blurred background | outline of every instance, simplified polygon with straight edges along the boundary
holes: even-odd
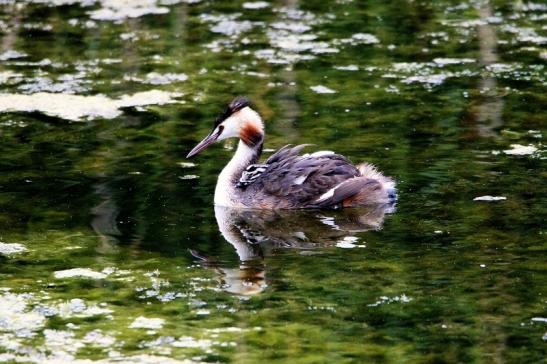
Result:
[[[546,131],[547,4],[540,1],[354,1],[70,0],[3,0],[0,9],[0,361],[169,363],[190,362],[390,363],[541,362],[547,354],[545,224],[547,208],[544,136]],[[395,211],[315,212],[295,214],[244,214],[215,211],[212,202],[217,175],[233,153],[234,141],[216,145],[189,161],[184,155],[210,131],[214,119],[236,95],[247,95],[266,122],[265,156],[288,143],[310,143],[308,150],[334,150],[355,162],[370,161],[398,182],[399,199]],[[260,244],[248,245],[249,232],[265,238]],[[222,221],[234,231],[219,232]]]

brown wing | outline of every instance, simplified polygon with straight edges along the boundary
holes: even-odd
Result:
[[[253,198],[263,200],[265,204],[280,208],[311,207],[320,196],[342,182],[359,175],[359,171],[345,157],[332,153],[319,152],[308,155],[297,155],[306,145],[300,145],[295,147],[285,146],[268,159],[265,164],[266,168],[253,182],[246,187],[247,193],[252,194]]]

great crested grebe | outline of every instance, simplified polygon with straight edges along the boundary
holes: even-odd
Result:
[[[347,158],[330,151],[319,151],[314,153],[299,155],[300,151],[307,145],[284,146],[262,163],[257,163],[262,152],[264,137],[264,124],[258,113],[252,109],[247,98],[237,96],[216,120],[212,132],[188,153],[187,158],[194,156],[216,141],[237,137],[241,140],[233,157],[219,175],[215,191],[214,201],[215,205],[230,207],[270,209],[335,208],[382,204],[392,204],[396,199],[395,184],[392,179],[383,175],[371,164],[365,163],[355,166]]]

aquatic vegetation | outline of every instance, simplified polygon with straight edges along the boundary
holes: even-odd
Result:
[[[267,8],[271,5],[267,2],[263,1],[255,1],[253,2],[247,2],[243,3],[242,7],[245,9],[249,9],[254,10]]]
[[[319,85],[315,86],[311,86],[310,89],[315,92],[321,94],[331,94],[336,93],[336,91],[325,86]]]
[[[27,249],[24,245],[17,243],[8,243],[0,242],[0,254],[7,255],[15,254],[20,253],[27,251]]]
[[[98,118],[111,119],[121,115],[121,108],[152,105],[160,105],[177,102],[173,98],[182,96],[180,93],[173,93],[156,90],[152,90],[130,95],[125,95],[118,99],[111,99],[103,95],[89,96],[41,92],[29,95],[17,94],[0,94],[0,112],[4,112],[8,111],[15,112],[41,112],[47,115],[73,121],[79,121],[90,120]]]
[[[530,155],[535,153],[538,149],[534,146],[530,145],[526,146],[518,144],[511,144],[511,149],[505,150],[504,151],[505,154],[510,155]]]
[[[164,323],[164,320],[160,318],[147,318],[142,316],[139,316],[130,324],[129,328],[136,328],[155,329],[161,329]]]

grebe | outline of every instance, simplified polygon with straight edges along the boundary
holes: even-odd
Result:
[[[284,146],[262,163],[257,163],[262,152],[264,137],[264,124],[258,113],[251,108],[249,100],[243,97],[236,97],[216,120],[210,134],[206,137],[188,153],[187,158],[194,156],[215,142],[236,136],[240,139],[237,149],[233,157],[219,175],[215,191],[214,204],[220,206],[243,208],[270,209],[332,208],[351,207],[380,204],[392,204],[396,199],[395,184],[392,179],[383,175],[371,164],[365,163],[355,166],[347,158],[330,151],[319,151],[314,153],[298,155],[306,145]]]

